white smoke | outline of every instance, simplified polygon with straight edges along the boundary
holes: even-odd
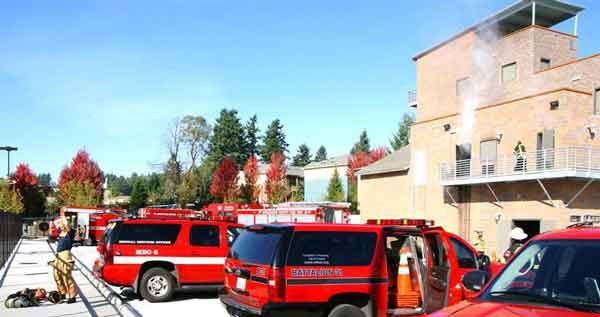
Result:
[[[458,135],[459,144],[471,143],[473,134],[476,124],[476,119],[475,112],[477,108],[485,104],[489,104],[496,100],[499,94],[498,89],[494,86],[498,79],[498,64],[496,58],[497,45],[500,34],[496,26],[488,26],[477,31],[477,38],[474,45],[471,58],[472,64],[471,75],[469,78],[468,88],[458,100],[461,104],[460,119],[460,129]]]

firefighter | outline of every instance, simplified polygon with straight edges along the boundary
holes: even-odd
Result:
[[[526,161],[526,149],[524,145],[521,141],[518,141],[518,142],[514,149],[514,154],[516,158],[516,160],[515,171],[522,171],[527,170]]]
[[[56,259],[52,262],[53,270],[53,275],[57,285],[57,289],[61,296],[61,299],[66,299],[66,302],[70,304],[76,302],[76,286],[72,276],[72,271],[74,263],[71,253],[72,244],[75,236],[75,231],[71,229],[66,218],[61,217],[55,222],[60,231],[58,238],[56,250],[57,252]]]
[[[473,244],[474,248],[480,253],[478,254],[484,254],[486,249],[486,242],[484,238],[484,234],[483,230],[479,228],[473,231],[477,234],[475,240]]]
[[[523,246],[524,241],[528,236],[523,230],[523,229],[519,227],[515,227],[510,233],[511,243],[510,247],[504,252],[504,260],[507,261]]]

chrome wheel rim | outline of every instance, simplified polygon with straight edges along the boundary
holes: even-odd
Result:
[[[162,276],[152,276],[148,281],[147,285],[147,289],[148,293],[156,297],[161,297],[165,295],[167,293],[169,286],[168,282],[166,278]]]

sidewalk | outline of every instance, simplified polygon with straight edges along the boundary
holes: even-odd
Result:
[[[31,240],[23,239],[20,244],[15,255],[7,269],[6,273],[0,271],[0,316],[34,316],[63,317],[80,317],[88,316],[99,317],[120,316],[118,311],[83,275],[76,266],[73,272],[73,277],[78,287],[78,293],[77,302],[73,304],[53,304],[49,302],[44,302],[38,307],[7,309],[4,305],[4,299],[10,294],[25,288],[37,288],[41,287],[49,291],[57,289],[52,274],[52,268],[46,263],[55,257],[45,239]]]

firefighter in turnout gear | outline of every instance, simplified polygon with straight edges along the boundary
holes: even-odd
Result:
[[[57,251],[56,259],[51,264],[53,267],[53,275],[57,285],[57,289],[60,294],[62,299],[67,299],[67,303],[74,303],[76,300],[76,286],[72,276],[72,271],[74,263],[71,253],[71,249],[75,234],[74,230],[70,228],[68,221],[63,216],[56,221],[56,224],[60,231],[57,243],[56,253]]]
[[[518,141],[518,142],[514,149],[514,154],[516,158],[515,172],[516,171],[526,171],[527,169],[527,158],[526,149],[524,145],[521,141]]]

